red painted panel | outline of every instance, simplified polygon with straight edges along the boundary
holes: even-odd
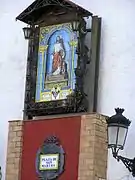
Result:
[[[79,152],[80,134],[81,118],[79,117],[65,117],[63,118],[47,120],[26,121],[25,120],[24,129],[24,139],[22,157],[21,178],[21,180],[29,180],[27,179],[34,180],[38,180],[38,178],[36,174],[35,165],[35,160],[37,151],[43,143],[46,138],[50,135],[55,135],[59,138],[62,145],[66,154],[65,157],[65,170],[63,174],[59,177],[59,180],[77,180],[78,176],[78,172]]]

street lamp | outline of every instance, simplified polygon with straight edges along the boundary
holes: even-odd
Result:
[[[124,112],[124,109],[118,108],[115,109],[116,113],[116,114],[112,116],[107,119],[108,131],[108,148],[111,148],[113,156],[118,161],[120,161],[121,160],[131,173],[132,172],[133,177],[135,177],[135,158],[133,159],[131,159],[121,156],[118,155],[119,150],[123,150],[124,148],[125,143],[127,135],[129,124],[130,126],[131,121],[121,114]]]
[[[108,126],[108,147],[113,149],[113,155],[119,151],[119,149],[123,150],[125,143],[127,135],[128,129],[129,126],[131,122],[125,117],[121,114],[124,112],[124,109],[117,108],[116,110],[115,108],[116,114],[109,118],[108,118],[107,122]]]

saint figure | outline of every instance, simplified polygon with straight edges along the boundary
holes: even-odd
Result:
[[[63,63],[64,65],[65,57],[65,50],[63,40],[60,36],[57,36],[56,39],[56,43],[54,45],[53,61],[52,68],[52,74],[55,75],[63,74],[64,70],[65,72],[64,68]]]

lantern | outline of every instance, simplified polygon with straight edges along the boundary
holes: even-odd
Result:
[[[32,32],[32,31],[31,27],[24,27],[23,30],[25,39],[30,39]]]
[[[129,126],[131,122],[125,117],[121,114],[124,112],[124,109],[117,108],[116,110],[115,108],[116,114],[111,117],[107,119],[108,129],[108,148],[111,148],[116,151],[117,150],[121,149],[122,150],[123,150],[127,135],[128,129]],[[116,153],[115,151],[114,153]]]

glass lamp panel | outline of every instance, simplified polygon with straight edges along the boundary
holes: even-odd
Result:
[[[75,30],[76,24],[75,26],[76,22],[74,20],[72,23],[72,30],[75,31]]]
[[[92,17],[88,17],[86,18],[85,16],[84,20],[86,21],[86,29],[91,29],[92,23]]]
[[[74,21],[73,24],[73,29],[76,30],[76,21]]]
[[[109,126],[108,129],[108,146],[112,146],[110,147],[115,146],[116,146],[117,138],[118,127],[116,126]]]
[[[128,129],[124,127],[120,126],[119,127],[118,135],[117,146],[123,148],[125,143],[126,138]]]
[[[78,30],[79,25],[79,21],[77,21],[76,24],[76,30]]]
[[[77,21],[73,21],[72,23],[72,27],[73,31],[77,31],[78,30],[79,22]]]

